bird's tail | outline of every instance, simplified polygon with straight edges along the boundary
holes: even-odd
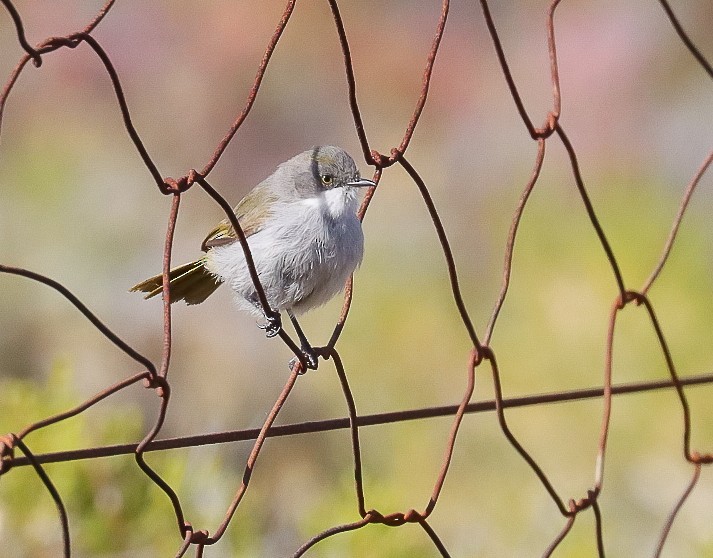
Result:
[[[218,288],[221,282],[205,268],[205,259],[202,258],[193,262],[171,269],[169,274],[170,282],[170,292],[171,304],[182,299],[189,305],[198,304],[202,302]],[[129,291],[139,291],[147,293],[144,298],[148,299],[162,292],[162,275],[159,274],[133,286]]]

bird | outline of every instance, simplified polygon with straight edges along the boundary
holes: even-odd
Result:
[[[286,311],[294,327],[307,368],[317,369],[317,355],[307,339],[296,317],[326,303],[342,290],[345,283],[362,261],[364,249],[364,237],[361,222],[357,215],[360,188],[377,186],[372,180],[362,178],[352,157],[344,150],[335,146],[316,146],[297,155],[279,165],[271,175],[252,189],[233,209],[247,240],[259,279],[269,305],[277,314],[268,315],[261,304],[250,273],[242,246],[229,220],[224,218],[207,236],[200,246],[204,254],[195,261],[170,269],[170,303],[184,300],[187,305],[201,304],[224,282],[235,292],[235,300],[239,309],[266,319],[266,324],[259,324],[269,337],[277,336],[282,326],[279,312]],[[145,293],[146,300],[163,292],[161,273],[132,286],[131,290]]]

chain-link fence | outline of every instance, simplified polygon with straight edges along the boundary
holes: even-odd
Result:
[[[237,137],[266,86],[263,83],[275,53],[299,8],[296,1],[288,1],[268,42],[245,103],[206,163],[193,168],[178,178],[164,178],[138,125],[134,125],[132,104],[122,88],[123,79],[113,60],[122,54],[104,48],[96,33],[123,7],[109,0],[81,31],[50,37],[31,47],[32,29],[23,29],[24,13],[33,7],[2,0],[16,32],[16,41],[26,53],[12,70],[0,97],[0,119],[12,111],[13,92],[32,65],[39,68],[50,58],[72,49],[89,49],[107,72],[124,128],[160,195],[171,197],[162,258],[164,302],[162,308],[161,360],[155,362],[138,347],[146,345],[129,339],[131,332],[120,333],[106,324],[113,320],[101,318],[83,300],[82,292],[67,287],[58,280],[8,262],[0,265],[0,271],[18,278],[5,277],[3,284],[24,279],[51,287],[105,338],[137,364],[138,371],[99,391],[79,405],[23,426],[24,416],[11,417],[13,432],[1,437],[0,454],[2,457],[0,472],[5,483],[22,467],[30,467],[52,497],[58,513],[65,556],[72,554],[72,514],[68,512],[65,498],[54,484],[46,464],[132,453],[139,468],[168,501],[174,518],[174,533],[161,533],[160,538],[175,538],[176,556],[182,556],[193,549],[198,557],[221,540],[228,529],[239,520],[235,516],[248,491],[253,473],[265,460],[290,462],[290,454],[274,451],[269,456],[262,456],[266,438],[349,429],[352,458],[337,465],[341,472],[353,472],[353,496],[351,498],[354,520],[324,526],[309,536],[293,556],[302,556],[324,539],[333,538],[338,549],[340,535],[376,524],[422,530],[436,555],[448,556],[453,543],[435,526],[444,487],[447,486],[454,455],[468,434],[462,432],[467,413],[495,411],[501,435],[510,447],[511,455],[519,455],[561,516],[556,534],[546,548],[532,549],[531,555],[550,555],[567,539],[577,519],[584,515],[593,518],[593,546],[604,557],[608,507],[617,507],[615,494],[604,505],[606,460],[611,429],[616,426],[613,395],[661,390],[676,395],[682,419],[675,425],[682,454],[680,458],[689,464],[690,479],[667,512],[664,524],[649,529],[654,556],[661,555],[677,515],[696,488],[704,466],[713,461],[710,451],[691,442],[694,419],[687,400],[688,386],[710,384],[713,376],[697,372],[678,377],[677,364],[667,341],[667,322],[657,317],[656,306],[649,294],[677,246],[677,235],[696,188],[705,177],[713,159],[711,150],[697,169],[690,169],[680,208],[673,219],[668,238],[660,249],[660,257],[643,285],[637,289],[620,265],[620,257],[608,239],[607,227],[601,219],[587,187],[586,171],[584,171],[562,115],[562,93],[557,49],[557,10],[566,9],[567,3],[553,2],[543,10],[545,26],[539,24],[547,43],[551,107],[539,128],[527,108],[517,78],[511,69],[501,29],[509,24],[493,16],[488,2],[481,0],[479,17],[485,23],[498,65],[524,129],[537,149],[505,239],[504,263],[500,288],[487,325],[480,333],[471,317],[471,290],[465,295],[463,280],[457,271],[457,258],[449,242],[448,223],[437,209],[432,190],[409,146],[416,143],[422,114],[426,114],[429,90],[437,80],[441,43],[448,37],[451,2],[444,0],[439,13],[431,20],[432,42],[424,58],[421,84],[408,120],[400,125],[404,135],[386,153],[377,151],[369,140],[371,129],[362,115],[357,92],[368,85],[357,80],[351,49],[358,49],[364,33],[351,33],[336,0],[325,2],[322,11],[329,10],[341,46],[341,67],[346,76],[345,96],[364,162],[374,168],[373,179],[379,185],[395,168],[401,168],[421,196],[440,245],[452,296],[464,332],[472,349],[457,356],[463,364],[459,403],[406,410],[359,414],[359,398],[353,394],[346,371],[357,373],[369,360],[366,353],[376,349],[363,345],[364,358],[343,359],[337,347],[352,307],[351,279],[346,285],[342,309],[326,345],[316,348],[321,361],[320,374],[331,365],[335,367],[348,416],[342,419],[299,420],[289,424],[275,424],[300,378],[304,376],[304,362],[295,363],[282,390],[259,427],[162,439],[161,434],[170,408],[172,382],[168,375],[175,363],[168,275],[174,256],[174,238],[187,191],[200,189],[221,208],[239,235],[244,250],[250,252],[230,203],[216,188],[211,173]],[[583,203],[590,229],[598,240],[596,248],[607,260],[599,262],[608,269],[616,293],[609,306],[602,387],[562,389],[541,395],[507,397],[501,386],[500,352],[492,343],[516,270],[513,265],[518,229],[530,205],[531,194],[541,185],[547,146],[564,148],[576,194]],[[438,440],[442,458],[431,480],[431,495],[402,509],[383,509],[372,501],[363,465],[362,437],[366,426],[451,416],[449,429]],[[543,450],[532,451],[531,444],[522,441],[517,428],[510,428],[507,408],[524,407],[534,415],[545,403],[593,399],[600,403],[601,426],[596,434],[596,452],[590,458],[595,480],[570,494],[559,486],[548,470]],[[147,453],[167,449],[252,440],[241,479],[222,520],[216,525],[198,524],[187,514],[180,492],[156,466],[149,463]],[[157,395],[157,417],[141,441],[34,454],[30,435],[56,424],[54,439],[62,439],[62,423],[82,413],[88,413],[96,404],[140,384]],[[668,378],[617,382],[613,370],[616,359],[615,340],[621,313],[630,306],[641,306],[656,344],[650,344],[665,362]],[[713,79],[713,68],[685,30],[668,2],[660,0],[659,17],[673,28],[684,48],[678,56],[691,57],[697,63],[698,80]],[[195,392],[220,394],[221,384],[210,380],[210,371],[196,371],[190,383]],[[492,378],[493,400],[473,401],[478,370],[482,379]],[[374,59],[368,69],[373,84],[379,84],[379,72],[393,71],[399,67],[388,59]],[[298,358],[304,359],[297,344],[284,328],[278,337]],[[358,214],[363,220],[379,187],[369,189]],[[420,347],[426,353],[456,332],[437,331],[432,334],[433,347]],[[271,311],[255,271],[251,273],[263,308]],[[549,204],[550,219],[558,220],[558,202],[552,197]],[[586,313],[585,307],[570,308],[564,321]],[[442,265],[425,252],[420,267]],[[402,390],[409,390],[408,369],[393,372],[402,375]],[[403,340],[395,327],[393,337],[383,342],[398,346]],[[61,253],[62,238],[43,239]],[[478,239],[473,239],[469,256],[478,261]],[[463,74],[464,88],[478,88],[478,83]],[[394,115],[381,119],[389,122],[389,135],[393,134]],[[367,296],[358,299],[358,304],[368,306],[374,301]],[[702,351],[710,363],[710,350],[703,340]],[[623,452],[631,457],[631,468],[635,468],[635,451]],[[649,409],[651,422],[657,420],[657,408]],[[25,493],[28,500],[36,497],[29,486]],[[15,555],[6,542],[3,555]],[[457,543],[458,549],[477,542]],[[7,149],[10,142],[5,137],[1,147]],[[330,75],[335,66],[324,64]],[[419,318],[428,321],[427,309]],[[369,274],[368,263],[360,274]],[[374,543],[374,555],[378,555],[378,543]],[[321,83],[311,82],[317,92]],[[280,76],[272,77],[272,83],[279,82]],[[123,22],[132,18],[122,13]]]

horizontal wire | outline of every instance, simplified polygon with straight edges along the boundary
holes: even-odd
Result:
[[[232,442],[256,440],[261,430],[254,428],[163,439],[153,441],[144,448],[144,452],[158,451]],[[454,415],[458,409],[458,405],[448,405],[358,416],[357,423],[359,427]],[[582,389],[508,398],[503,400],[503,408],[512,408],[544,404],[594,399],[602,396],[605,391],[602,387]],[[138,444],[113,445],[39,454],[34,455],[36,463],[54,463],[121,455],[134,453]],[[349,418],[340,418],[296,423],[272,426],[267,433],[267,437],[287,436],[336,430],[349,428]],[[612,395],[638,393],[662,389],[669,389],[675,386],[672,380],[652,381],[627,383],[612,386]],[[679,380],[682,386],[692,386],[713,383],[713,373],[690,376]],[[495,410],[495,399],[468,404],[466,413],[486,412]],[[20,456],[13,459],[13,466],[25,466],[31,464],[28,458]]]

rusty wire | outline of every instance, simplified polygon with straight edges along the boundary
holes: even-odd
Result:
[[[148,452],[199,446],[203,445],[255,440],[260,433],[260,429],[252,428],[155,440],[147,445],[144,451]],[[357,416],[356,425],[362,427],[387,424],[455,415],[459,408],[457,405],[439,406]],[[503,409],[603,398],[604,387],[589,388],[501,399]],[[56,452],[36,454],[35,458],[38,463],[52,463],[130,454],[135,452],[137,444],[119,444]],[[350,428],[350,422],[348,417],[277,425],[273,426],[267,433],[267,437],[277,437],[330,431]],[[676,387],[672,379],[612,385],[611,395],[620,395],[670,389]],[[496,400],[470,402],[465,409],[466,414],[496,411]],[[679,379],[682,386],[702,386],[713,382],[713,374],[702,374]],[[136,380],[128,379],[117,386],[114,392],[144,378],[142,373]],[[26,458],[16,457],[13,461],[13,466],[17,467],[31,464]],[[86,401],[82,408],[88,407]],[[72,416],[78,413],[78,409]]]
[[[163,347],[160,365],[155,365],[108,328],[79,298],[60,283],[32,271],[0,264],[0,271],[45,284],[60,293],[90,321],[96,329],[141,366],[141,370],[108,387],[76,407],[0,437],[0,474],[7,474],[13,467],[31,465],[57,506],[62,531],[64,556],[70,556],[69,519],[63,501],[41,464],[133,452],[138,466],[165,494],[172,504],[178,531],[176,556],[184,556],[193,545],[197,556],[202,556],[205,548],[220,541],[240,505],[267,437],[350,428],[358,520],[325,529],[304,543],[293,556],[301,556],[322,540],[376,523],[396,527],[411,523],[419,524],[441,556],[449,556],[447,547],[427,519],[434,513],[450,466],[465,413],[494,409],[503,435],[536,475],[563,517],[564,526],[542,554],[549,557],[567,536],[580,512],[591,509],[595,524],[595,538],[599,556],[605,555],[600,496],[604,489],[604,466],[611,419],[612,395],[673,387],[683,412],[682,455],[692,468],[692,477],[661,530],[655,555],[659,557],[676,516],[697,484],[703,466],[713,462],[713,454],[691,449],[691,413],[683,386],[713,382],[713,374],[679,378],[666,338],[648,294],[667,261],[693,192],[713,160],[713,153],[709,154],[688,185],[659,260],[641,291],[628,290],[617,259],[590,199],[575,149],[561,123],[561,95],[555,35],[555,12],[561,0],[550,2],[546,23],[553,105],[540,128],[534,126],[510,71],[496,25],[486,0],[479,1],[499,64],[521,120],[537,147],[533,170],[516,207],[506,244],[502,285],[482,342],[477,334],[460,289],[456,264],[443,223],[425,182],[405,156],[426,103],[438,52],[446,27],[451,2],[443,0],[415,106],[400,138],[387,155],[371,148],[357,101],[357,88],[346,27],[340,13],[337,0],[328,0],[343,57],[350,109],[365,161],[374,167],[374,180],[379,184],[383,171],[397,163],[404,169],[424,200],[445,257],[454,301],[471,344],[461,402],[457,405],[360,417],[337,346],[354,294],[352,278],[346,284],[343,308],[327,346],[315,348],[322,360],[334,363],[348,413],[348,418],[280,426],[273,425],[306,365],[299,347],[282,328],[279,336],[299,359],[261,428],[159,441],[171,394],[168,378],[172,348],[169,270],[182,193],[197,183],[226,214],[238,236],[261,304],[267,316],[280,318],[269,306],[254,265],[246,239],[228,201],[206,180],[252,109],[271,58],[295,8],[296,0],[288,1],[264,53],[245,103],[201,171],[191,168],[182,178],[163,178],[132,121],[119,76],[110,58],[92,33],[109,13],[116,0],[108,0],[82,31],[43,40],[34,47],[27,41],[21,15],[10,0],[1,0],[14,25],[18,43],[25,52],[10,75],[0,95],[0,127],[8,96],[30,59],[39,68],[43,57],[62,48],[72,49],[86,43],[99,58],[111,82],[127,134],[161,194],[173,196],[163,251]],[[512,399],[504,398],[495,351],[490,345],[497,318],[507,296],[519,223],[543,166],[546,142],[559,141],[568,153],[574,185],[612,270],[616,291],[609,317],[603,385],[597,388]],[[446,415],[453,415],[450,432],[444,446],[442,464],[425,507],[383,512],[368,507],[364,489],[359,431],[363,426]],[[600,397],[603,406],[592,485],[578,498],[562,497],[553,482],[508,426],[505,409],[510,407]],[[146,462],[145,453],[169,448],[254,439],[241,481],[221,523],[214,530],[196,529],[186,519],[177,492]],[[83,412],[96,403],[141,381],[158,395],[159,402],[156,420],[140,443],[34,455],[24,440],[29,434]],[[645,308],[666,364],[671,380],[614,385],[612,374],[615,327],[619,313],[631,304]],[[666,0],[659,0],[663,10],[683,43],[707,74],[713,77],[711,66],[686,33]],[[472,403],[477,368],[487,361],[494,382],[494,401]],[[369,190],[358,215],[363,220],[377,187]],[[24,455],[15,457],[15,448]]]

